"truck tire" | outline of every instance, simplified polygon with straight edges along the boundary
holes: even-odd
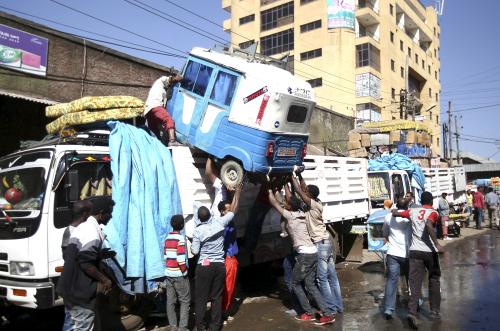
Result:
[[[234,188],[242,183],[244,174],[244,170],[241,164],[234,160],[225,160],[222,166],[220,171],[221,179],[224,185],[229,188]]]

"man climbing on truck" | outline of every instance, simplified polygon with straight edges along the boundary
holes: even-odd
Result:
[[[175,128],[175,123],[165,108],[167,99],[167,91],[175,84],[182,81],[182,76],[178,75],[170,77],[162,76],[154,82],[150,90],[145,104],[144,115],[147,121],[147,125],[161,141],[162,130],[166,131],[168,135],[168,146],[176,146],[180,144],[176,141]]]

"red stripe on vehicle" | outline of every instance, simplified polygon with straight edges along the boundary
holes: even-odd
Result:
[[[259,126],[261,123],[261,121],[264,115],[265,110],[267,106],[268,101],[270,97],[270,96],[266,94],[266,96],[265,94],[261,103],[259,111],[256,120],[256,122]]]

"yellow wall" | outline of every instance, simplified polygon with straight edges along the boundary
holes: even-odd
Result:
[[[233,46],[251,39],[259,42],[261,37],[292,28],[294,29],[294,50],[289,53],[295,57],[294,67],[295,74],[307,80],[322,77],[323,86],[315,88],[318,105],[347,116],[355,116],[356,104],[373,103],[382,109],[382,120],[388,120],[399,117],[399,91],[407,86],[405,80],[400,74],[400,68],[405,66],[408,45],[412,50],[412,58],[408,60],[408,66],[426,81],[422,88],[420,100],[423,104],[421,115],[425,116],[424,122],[433,128],[433,155],[439,155],[440,127],[435,121],[440,112],[439,101],[435,102],[435,94],[440,92],[439,72],[440,60],[434,57],[434,49],[438,50],[439,44],[438,34],[440,30],[433,7],[424,8],[418,0],[385,0],[371,1],[377,5],[371,8],[358,8],[356,15],[367,15],[378,24],[379,36],[378,41],[368,36],[356,38],[356,32],[346,29],[327,30],[327,7],[326,0],[317,0],[301,5],[299,0],[294,0],[294,22],[266,31],[260,31],[260,12],[288,2],[284,0],[221,0],[221,6],[231,14],[231,18],[224,22],[224,29],[230,33]],[[381,100],[376,100],[371,97],[355,98],[355,74],[370,72],[381,79]],[[403,31],[396,24],[397,11],[403,11],[432,41],[429,51],[425,52]],[[369,42],[380,50],[380,71],[369,67],[356,68],[356,45]],[[322,56],[300,62],[300,53],[312,50],[322,47]],[[314,21],[319,19],[323,20],[321,28],[303,33],[300,32],[300,25]],[[239,26],[239,18],[255,13],[255,21]],[[399,40],[404,42],[404,52],[400,51]],[[391,59],[395,60],[395,71],[391,71]],[[390,31],[394,32],[394,43],[390,42]],[[391,93],[393,87],[396,92],[396,98],[392,100]],[[419,64],[415,64],[415,53],[419,54]],[[432,107],[432,121],[429,112],[424,111]],[[429,87],[432,91],[432,97],[427,96]],[[388,11],[391,4],[393,8],[393,15]],[[438,79],[434,79],[434,71],[438,72]],[[425,62],[425,69],[421,67],[422,58]],[[428,73],[427,65],[431,65],[431,74]]]

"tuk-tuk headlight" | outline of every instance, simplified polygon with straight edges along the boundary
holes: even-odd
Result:
[[[12,275],[25,276],[33,276],[35,275],[34,268],[33,264],[30,262],[25,262],[11,261],[10,264],[10,274]]]

